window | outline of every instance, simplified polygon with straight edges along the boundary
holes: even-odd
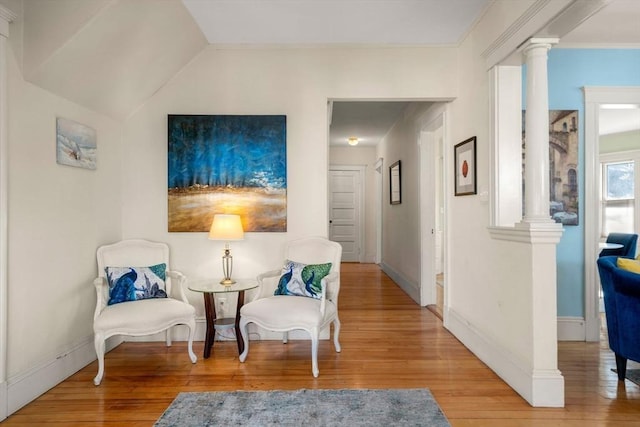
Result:
[[[569,191],[577,194],[578,188],[578,186],[577,173],[575,169],[570,169],[569,168],[568,173]]]
[[[613,232],[628,233],[633,233],[635,228],[634,218],[635,192],[635,161],[629,161],[602,163],[602,209],[601,216],[602,220],[601,235],[604,237]]]

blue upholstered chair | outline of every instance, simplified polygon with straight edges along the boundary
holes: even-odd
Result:
[[[615,353],[618,377],[622,382],[625,378],[627,359],[640,362],[640,275],[617,267],[617,256],[605,256],[599,258],[597,262],[604,296],[604,301],[610,349]]]
[[[618,256],[628,258],[635,258],[638,235],[637,234],[615,233],[610,233],[607,238],[606,243],[617,243],[623,245],[623,247],[618,249],[603,249],[600,254],[600,257],[605,256]]]

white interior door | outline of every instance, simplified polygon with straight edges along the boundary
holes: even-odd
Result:
[[[364,168],[359,166],[331,166],[329,184],[329,204],[330,216],[329,239],[341,244],[343,249],[342,260],[346,262],[360,262],[362,250],[362,193]]]

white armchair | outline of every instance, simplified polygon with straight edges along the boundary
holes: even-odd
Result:
[[[97,303],[94,315],[94,340],[98,363],[98,372],[94,380],[94,385],[99,385],[103,377],[104,367],[105,340],[114,335],[143,336],[165,331],[167,347],[171,345],[170,327],[184,323],[188,328],[188,351],[191,362],[195,363],[197,358],[193,351],[192,346],[195,329],[195,309],[188,302],[183,290],[183,285],[187,279],[180,272],[170,271],[169,265],[169,249],[167,244],[133,239],[99,247],[97,251],[98,276],[94,281],[97,294]],[[146,267],[162,264],[166,264],[165,292],[167,297],[143,299],[108,305],[110,297],[106,267]]]
[[[340,287],[340,267],[342,248],[340,244],[318,237],[310,237],[289,242],[285,249],[285,259],[305,264],[331,263],[330,273],[321,280],[321,294],[319,299],[307,297],[282,295],[274,295],[283,270],[274,270],[258,276],[259,290],[252,301],[242,307],[240,313],[241,317],[239,325],[244,343],[244,350],[240,357],[241,363],[246,360],[249,349],[248,323],[253,323],[267,330],[283,333],[283,342],[287,343],[289,330],[303,330],[309,333],[311,340],[312,372],[315,378],[319,373],[317,358],[319,337],[321,331],[333,323],[333,339],[336,352],[342,351],[339,342],[340,323],[338,315],[338,298]]]

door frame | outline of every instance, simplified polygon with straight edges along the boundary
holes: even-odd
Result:
[[[376,246],[375,263],[379,265],[382,261],[382,236],[383,214],[383,202],[384,198],[383,191],[383,177],[384,179],[383,169],[384,159],[381,157],[377,159],[375,164],[376,206]]]
[[[587,341],[600,341],[599,291],[596,262],[598,255],[599,230],[600,218],[599,199],[600,192],[599,137],[599,113],[601,104],[640,104],[640,86],[632,87],[584,87],[585,117],[585,227],[584,262],[585,274],[585,303],[584,307],[585,319],[585,333]]]
[[[8,166],[9,137],[8,130],[8,70],[8,62],[7,57],[9,49],[8,43],[9,31],[9,24],[15,20],[17,16],[14,12],[0,5],[0,422],[8,417],[8,385],[7,376],[8,354],[7,350],[8,342],[8,240],[8,201],[8,181],[9,175]]]
[[[366,194],[365,192],[366,188],[366,165],[341,165],[329,164],[329,176],[332,171],[357,171],[359,174],[359,179],[358,186],[359,196],[357,201],[358,207],[358,239],[357,243],[359,247],[358,256],[358,263],[364,263],[365,251],[364,246],[365,240],[364,231],[365,233],[364,220],[364,210]],[[331,202],[329,199],[329,215],[331,220]],[[331,195],[331,188],[329,188],[328,194]],[[329,178],[329,180],[329,186],[331,183]],[[332,235],[329,232],[329,237]]]
[[[435,166],[438,159],[435,155],[435,146],[437,142],[434,136],[436,130],[441,129],[442,137],[442,147],[443,165],[446,165],[446,114],[444,106],[421,127],[418,140],[420,155],[420,170],[419,183],[420,207],[420,306],[436,304],[436,294],[435,257],[436,243],[435,238],[436,226],[435,209],[430,215],[428,211],[429,206],[434,204],[436,197],[436,187]],[[447,249],[447,198],[443,196],[443,207],[444,211],[442,229],[442,263],[444,275],[444,304],[446,307],[447,295],[446,289]],[[445,196],[447,186],[445,170],[446,166],[442,170],[441,180]],[[443,306],[443,312],[447,311]]]

